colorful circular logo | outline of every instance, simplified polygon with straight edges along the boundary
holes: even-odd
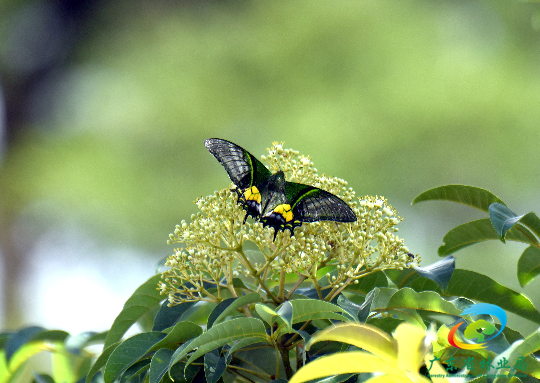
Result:
[[[459,316],[472,315],[476,315],[487,314],[497,318],[502,326],[497,333],[496,328],[493,323],[480,319],[469,324],[467,326],[463,333],[464,337],[472,342],[476,339],[476,343],[464,343],[459,341],[456,337],[456,332],[466,321],[464,320],[453,326],[448,335],[448,340],[451,345],[457,348],[465,349],[469,350],[487,348],[486,343],[500,334],[505,327],[507,320],[506,314],[503,309],[498,306],[484,303],[475,304],[464,310]]]

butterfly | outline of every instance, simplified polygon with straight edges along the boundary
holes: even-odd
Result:
[[[294,229],[306,222],[326,221],[347,222],[353,222],[358,219],[348,204],[333,194],[321,189],[308,185],[286,181],[284,171],[279,171],[273,174],[258,160],[251,154],[240,146],[226,140],[215,138],[205,140],[205,146],[216,159],[223,165],[231,180],[236,186],[235,190],[238,195],[238,202],[246,211],[244,224],[249,216],[262,223],[264,227],[268,226],[274,228],[274,241],[278,231],[290,230],[291,235],[294,235]]]

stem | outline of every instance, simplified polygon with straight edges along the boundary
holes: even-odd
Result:
[[[301,275],[298,280],[289,292],[285,297],[285,299],[289,299],[290,297],[294,292],[300,285],[302,283],[307,279],[307,277],[303,275]]]
[[[297,333],[295,333],[289,339],[283,346],[289,349],[295,340],[300,335]],[[311,320],[309,320],[305,322],[298,331],[302,331],[306,329],[304,328],[307,328],[311,322]]]
[[[292,369],[290,364],[289,351],[288,349],[280,349],[282,361],[284,366],[285,371],[287,380],[290,380],[292,376],[294,373]],[[277,379],[277,374],[276,377]]]
[[[250,374],[255,375],[264,379],[271,379],[270,375],[269,375],[265,373],[261,373],[251,370],[246,369],[235,365],[230,365],[227,367],[233,369],[238,370],[238,371],[230,372],[237,374],[238,374],[244,378],[250,380],[248,381],[252,382],[254,381],[242,375],[237,372],[240,371],[246,372]]]
[[[236,254],[240,255],[241,258],[239,259],[249,271],[251,275],[257,282],[265,291],[275,304],[279,305],[281,303],[274,295],[270,290],[265,284],[263,280],[258,276],[256,271],[247,258],[244,253],[240,245],[236,250]]]
[[[321,289],[317,282],[316,278],[315,278],[311,280],[318,294],[319,299],[323,300]]]
[[[227,288],[230,290],[233,295],[233,297],[238,297],[238,295],[235,289],[233,284],[233,280],[232,261],[230,261],[228,267],[227,284]]]
[[[280,282],[279,287],[278,298],[280,301],[284,301],[285,299],[285,281],[286,273],[284,268],[282,268],[280,272]]]

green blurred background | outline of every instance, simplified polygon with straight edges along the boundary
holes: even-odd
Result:
[[[540,210],[538,197],[540,118],[540,42],[538,4],[506,0],[478,1],[435,0],[369,1],[73,1],[4,1],[0,3],[0,117],[3,135],[0,162],[0,223],[1,287],[0,328],[14,329],[31,323],[69,331],[106,330],[134,289],[154,273],[157,262],[174,250],[165,243],[176,224],[196,211],[193,199],[230,185],[225,171],[203,147],[204,138],[217,137],[233,141],[260,157],[275,140],[311,156],[319,172],[345,178],[359,195],[384,195],[402,216],[401,235],[412,252],[421,255],[424,265],[438,260],[437,250],[445,233],[455,225],[484,216],[479,212],[452,203],[434,202],[410,207],[411,199],[428,188],[456,182],[486,188],[500,197],[518,214]],[[516,277],[517,259],[525,247],[515,243],[479,244],[457,253],[457,267],[479,271],[529,296],[536,307],[540,307],[539,280],[521,290]],[[516,323],[509,322],[526,333],[536,327],[530,323]]]

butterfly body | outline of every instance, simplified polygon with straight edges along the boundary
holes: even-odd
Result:
[[[294,235],[294,228],[299,226],[304,222],[328,221],[347,222],[356,222],[356,215],[346,203],[336,196],[324,190],[308,185],[286,181],[284,171],[279,171],[273,174],[258,160],[246,150],[235,144],[225,140],[213,138],[205,140],[205,146],[224,167],[232,181],[236,186],[235,190],[238,195],[238,202],[246,211],[245,221],[249,215],[266,226],[274,227],[274,239],[278,231],[287,229]]]

